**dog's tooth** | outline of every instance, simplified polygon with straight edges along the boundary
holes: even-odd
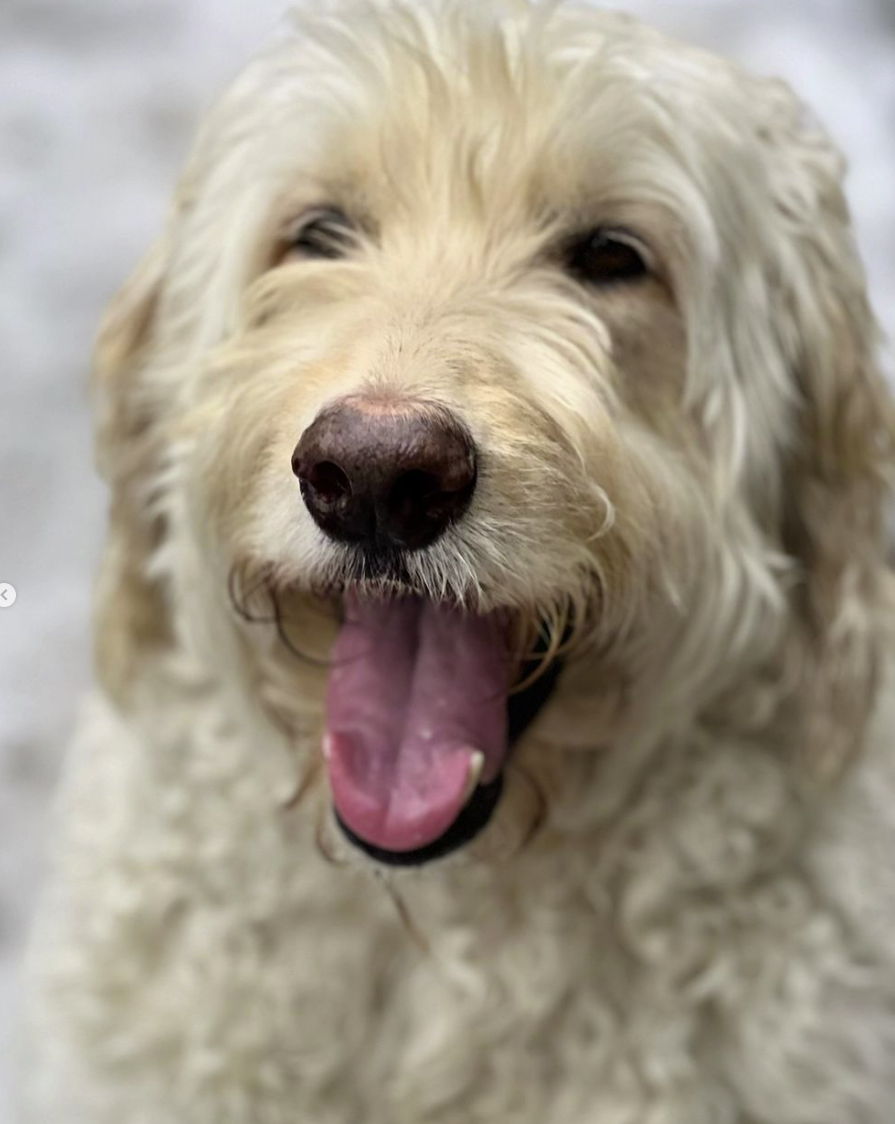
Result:
[[[464,805],[469,801],[478,785],[479,780],[482,774],[485,762],[484,754],[480,751],[476,750],[470,754],[469,767],[463,798]]]

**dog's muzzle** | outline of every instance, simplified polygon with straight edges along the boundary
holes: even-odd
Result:
[[[409,594],[382,598],[349,586],[344,599],[345,618],[336,640],[326,693],[324,751],[336,818],[348,839],[376,861],[393,865],[418,865],[448,854],[471,840],[488,823],[500,799],[508,750],[550,695],[558,670],[554,665],[521,694],[509,692],[518,670],[518,655],[511,650],[513,629],[506,613],[473,614],[454,604]],[[440,406],[358,394],[327,406],[302,435],[291,460],[305,505],[318,526],[331,539],[374,560],[425,549],[466,512],[476,484],[477,458],[474,443],[458,419]]]

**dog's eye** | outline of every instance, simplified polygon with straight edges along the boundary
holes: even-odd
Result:
[[[650,272],[645,249],[634,236],[623,231],[603,229],[597,229],[574,241],[568,249],[566,259],[567,267],[574,276],[589,284],[603,286],[643,279]]]
[[[327,259],[337,259],[345,256],[354,242],[355,232],[351,222],[345,214],[337,209],[326,208],[309,212],[302,217],[287,237],[286,253],[304,258]]]

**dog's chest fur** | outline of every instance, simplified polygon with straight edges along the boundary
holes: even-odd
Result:
[[[59,1054],[86,1076],[80,1086],[127,1090],[111,1097],[108,1117],[93,1106],[83,1120],[247,1123],[480,1121],[709,1123],[761,1119],[832,1122],[825,1106],[849,1105],[854,1096],[813,1059],[818,1039],[846,1056],[895,1037],[894,997],[861,995],[861,958],[869,951],[846,937],[847,921],[790,854],[803,825],[780,762],[765,750],[695,738],[660,762],[617,820],[589,826],[578,808],[562,805],[522,852],[500,863],[445,867],[389,882],[327,860],[315,844],[318,822],[310,802],[291,812],[282,810],[283,761],[225,720],[214,698],[166,718],[155,755],[139,751],[130,730],[98,703],[87,717],[69,793],[81,811],[65,852],[67,898],[61,913],[47,912],[46,1000],[80,1044],[77,1058],[61,1040]],[[873,1057],[864,1057],[854,1090],[872,1088]],[[799,1092],[786,1116],[757,1115]],[[864,1022],[828,1016],[861,1004]],[[587,771],[593,764],[578,754],[567,767]],[[774,1063],[765,1074],[768,1041],[774,1041]],[[152,1072],[152,1091],[132,1077]],[[879,1121],[870,1106],[854,1121]]]

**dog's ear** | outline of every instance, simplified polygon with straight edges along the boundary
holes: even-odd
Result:
[[[159,328],[160,302],[170,254],[168,233],[160,237],[110,303],[101,322],[95,347],[92,385],[96,418],[96,449],[98,468],[110,487],[109,529],[97,587],[96,665],[104,689],[121,705],[125,705],[134,684],[140,655],[169,641],[167,614],[162,595],[148,573],[148,562],[162,532],[151,510],[152,479],[158,471],[159,440],[147,375],[152,367]]]
[[[131,275],[112,298],[101,319],[94,350],[92,383],[97,409],[97,453],[103,475],[114,474],[114,446],[130,440],[141,426],[135,414],[135,401],[139,396],[136,388],[134,371],[150,345],[157,316],[160,297],[169,257],[169,239],[166,233],[159,237]]]
[[[796,436],[785,457],[783,544],[798,566],[793,596],[798,635],[793,639],[803,711],[803,753],[808,768],[818,780],[837,776],[861,742],[873,695],[883,579],[886,565],[886,514],[895,473],[895,409],[876,360],[877,328],[866,297],[864,273],[854,243],[842,185],[844,162],[823,131],[806,119],[805,111],[785,85],[770,85],[762,133],[769,146],[777,246],[771,283],[777,308],[779,340],[794,381]]]

